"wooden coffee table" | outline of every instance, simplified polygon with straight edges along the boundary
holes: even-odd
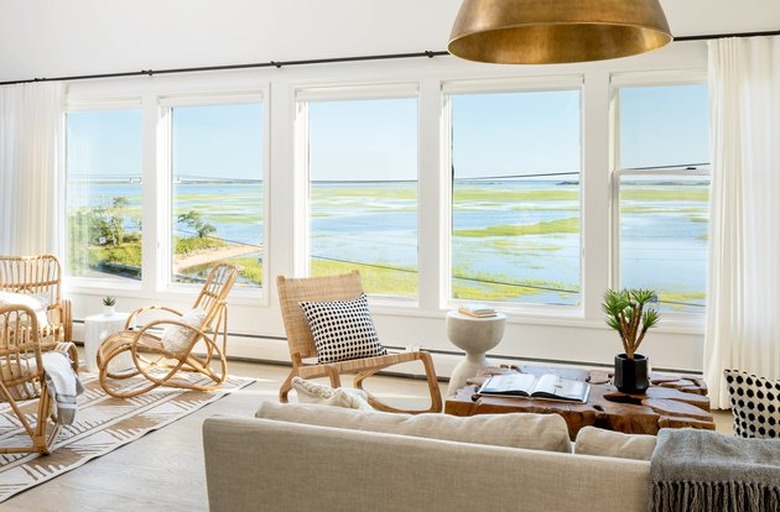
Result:
[[[514,412],[555,413],[562,415],[568,425],[570,437],[574,440],[578,431],[588,425],[625,433],[654,435],[662,428],[676,428],[689,427],[714,430],[715,424],[711,413],[706,384],[699,378],[687,376],[664,376],[657,374],[650,374],[651,385],[643,395],[632,395],[619,392],[610,382],[609,374],[602,370],[581,370],[527,365],[508,368],[485,368],[478,376],[468,380],[466,385],[445,401],[445,413],[460,416]],[[587,403],[507,397],[480,396],[475,393],[479,387],[491,374],[512,372],[515,371],[538,374],[552,373],[571,379],[591,382],[590,396]]]

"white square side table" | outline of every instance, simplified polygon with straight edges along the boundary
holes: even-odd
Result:
[[[111,315],[99,314],[87,316],[84,320],[84,337],[85,367],[88,372],[96,373],[98,370],[96,359],[97,351],[100,345],[109,335],[122,330],[130,314],[117,312]],[[116,358],[112,362],[112,368],[115,364],[121,368],[128,368],[132,366],[132,357],[128,352]]]

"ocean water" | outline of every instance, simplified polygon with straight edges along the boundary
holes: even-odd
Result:
[[[580,299],[580,232],[550,232],[517,236],[459,236],[459,230],[477,231],[498,226],[534,225],[565,220],[579,224],[579,183],[527,180],[456,181],[455,192],[465,192],[461,200],[457,194],[453,209],[452,265],[455,282],[483,290],[501,282],[519,290],[514,301],[577,304]],[[311,258],[359,263],[415,271],[418,257],[416,183],[316,182],[311,185]],[[624,286],[653,288],[661,292],[700,293],[705,289],[707,240],[707,201],[664,198],[669,182],[656,186],[644,184],[643,190],[654,192],[642,200],[624,201],[620,223],[621,281]],[[264,240],[263,183],[187,183],[174,185],[174,214],[199,211],[205,221],[216,227],[215,237],[262,247]],[[129,201],[125,229],[134,230],[141,213],[141,185],[126,183],[79,183],[69,187],[69,204],[72,208],[108,206],[114,197],[124,197]],[[676,308],[698,310],[703,304],[703,299],[687,297]],[[185,225],[176,227],[183,236],[187,234]],[[685,184],[688,189],[707,186]]]

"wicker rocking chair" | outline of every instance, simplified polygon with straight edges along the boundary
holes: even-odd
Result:
[[[49,392],[42,360],[40,333],[35,312],[26,306],[18,305],[0,306],[0,400],[7,402],[31,441],[30,445],[20,446],[0,446],[0,453],[50,453],[62,426],[56,421],[56,408]],[[20,410],[20,402],[38,399],[34,421]]]
[[[224,382],[227,376],[227,362],[225,354],[227,335],[227,306],[226,299],[238,275],[238,270],[233,264],[219,263],[211,270],[190,312],[183,314],[166,306],[146,306],[131,313],[125,325],[125,329],[106,338],[98,349],[97,358],[100,385],[109,395],[120,398],[134,397],[161,386],[206,391],[218,389]],[[114,381],[130,378],[140,374],[149,381],[147,385],[121,392]],[[115,371],[109,368],[109,362],[123,354],[131,354],[133,367]],[[160,318],[150,321],[142,326],[136,327],[138,315],[154,311],[167,313],[167,318]],[[205,384],[196,384],[183,377],[179,372],[204,375],[210,380]],[[172,335],[179,340],[175,347],[166,343],[166,337]],[[194,353],[197,348],[202,348],[202,353]],[[212,363],[217,363],[218,369],[212,368]],[[161,335],[159,328],[166,328]]]
[[[341,387],[340,374],[355,374],[353,384],[357,388],[367,392],[369,403],[375,408],[382,411],[411,413],[440,412],[442,408],[442,399],[431,355],[425,351],[414,351],[321,364],[303,360],[317,357],[317,350],[308,321],[300,305],[302,301],[318,302],[353,299],[363,292],[359,271],[354,271],[347,274],[319,277],[301,278],[287,278],[278,275],[277,281],[280,304],[292,363],[292,370],[280,388],[279,395],[280,402],[287,403],[293,377],[310,378],[328,377],[332,387]],[[382,402],[363,388],[363,380],[377,372],[394,365],[418,360],[423,364],[431,400],[429,409],[411,410],[399,409]]]
[[[43,351],[54,349],[58,342],[72,340],[72,317],[70,301],[61,297],[61,266],[57,257],[51,254],[42,254],[33,256],[14,256],[0,255],[0,291],[29,295],[42,302],[46,308],[47,325],[40,325],[40,337]],[[74,344],[70,356],[74,370],[78,371],[78,356]]]

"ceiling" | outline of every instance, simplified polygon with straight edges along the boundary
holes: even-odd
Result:
[[[9,80],[147,69],[200,66],[419,51],[444,49],[460,0],[200,0],[137,0],[121,2],[117,0],[0,0],[0,80]],[[661,0],[674,35],[685,35],[772,30],[780,29],[780,0]]]

